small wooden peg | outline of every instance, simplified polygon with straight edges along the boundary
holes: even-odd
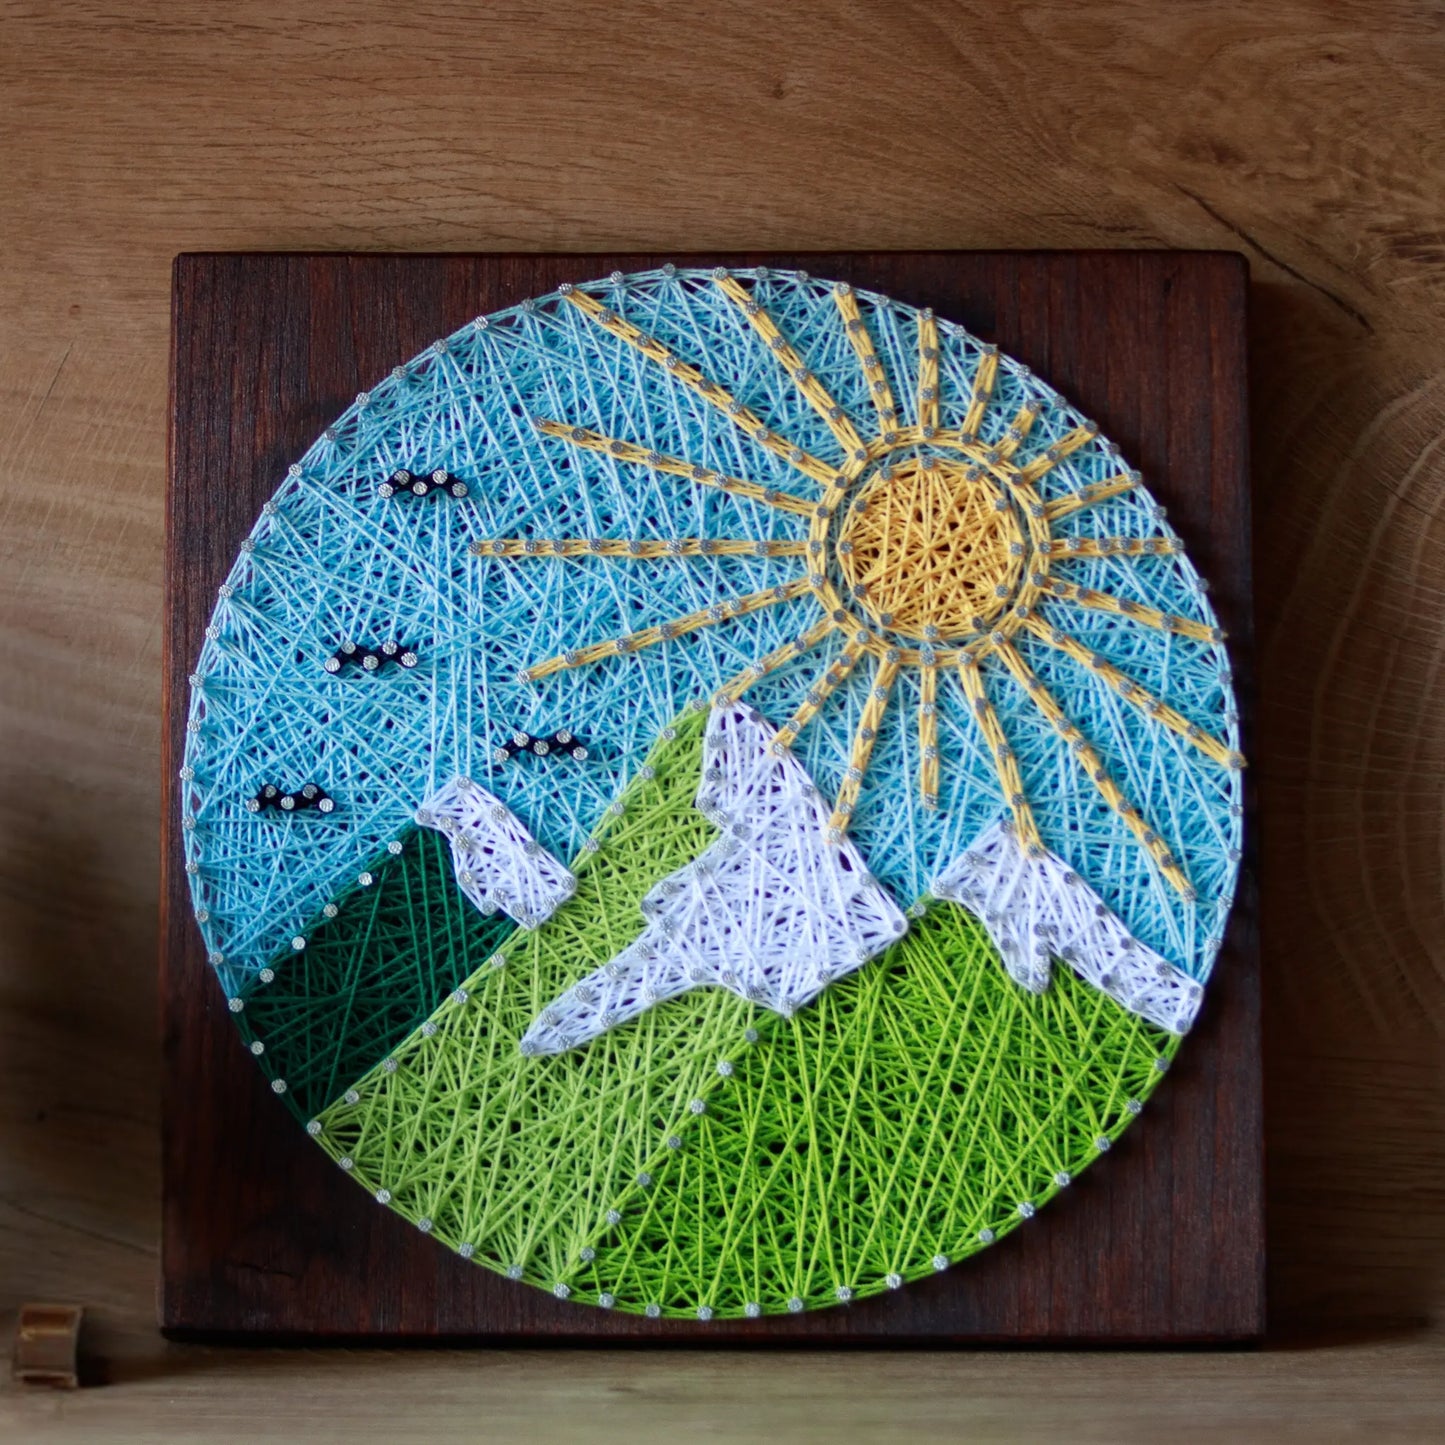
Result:
[[[74,1389],[78,1386],[77,1353],[79,1332],[84,1310],[80,1306],[47,1304],[26,1304],[20,1311],[13,1353],[13,1376],[19,1383],[30,1385],[46,1385],[56,1388]]]

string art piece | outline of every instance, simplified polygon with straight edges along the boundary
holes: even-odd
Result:
[[[802,273],[663,269],[577,285],[474,321],[360,396],[281,481],[222,587],[193,680],[182,794],[186,867],[206,948],[245,1044],[321,1148],[375,1198],[466,1259],[578,1303],[655,1317],[750,1318],[848,1303],[952,1266],[1030,1220],[1137,1117],[1201,1008],[1237,885],[1242,813],[1238,721],[1223,635],[1180,539],[1116,446],[1028,369],[933,313]]]

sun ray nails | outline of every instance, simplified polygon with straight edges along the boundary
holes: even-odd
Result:
[[[923,662],[920,667],[920,701],[918,714],[919,768],[919,784],[923,807],[937,809],[939,790],[939,768],[937,738],[937,665]]]
[[[473,553],[480,556],[529,557],[570,557],[593,556],[640,560],[718,556],[782,557],[805,555],[805,541],[786,541],[689,537],[670,539],[534,538],[502,538],[481,540],[471,544]]]
[[[1068,456],[1095,438],[1099,432],[1093,423],[1086,423],[1075,429],[1059,440],[1052,443],[1020,469],[1022,477],[1031,484],[1036,482]]]
[[[609,657],[624,656],[703,628],[731,621],[806,594],[810,591],[806,577],[713,605],[642,630],[568,651],[530,666],[521,672],[520,681],[535,682],[559,671],[588,665]]]
[[[875,743],[897,674],[899,664],[896,657],[886,655],[881,658],[854,737],[848,766],[829,824],[830,831],[843,832],[849,827]]]
[[[802,702],[776,736],[776,745],[789,748],[807,724],[823,706],[831,695],[848,678],[864,649],[861,644],[850,642],[833,662],[811,685]]]
[[[1236,770],[1245,766],[1243,756],[1232,750],[1221,740],[1190,721],[1110,662],[1088,648],[1076,638],[1036,618],[1031,618],[1024,624],[1030,632],[1051,647],[1067,655],[1098,677],[1127,702],[1157,724],[1182,737],[1203,754],[1223,767]]]
[[[835,470],[767,427],[755,413],[740,404],[726,389],[709,379],[695,366],[677,356],[655,338],[649,336],[586,292],[568,286],[563,292],[564,298],[601,329],[635,349],[724,415],[748,438],[785,461],[796,470],[825,487],[831,483]]]
[[[782,334],[769,314],[735,278],[726,275],[714,279],[718,289],[737,305],[762,340],[777,363],[800,393],[824,421],[836,442],[850,461],[862,462],[865,458],[862,441],[847,415]]]
[[[966,655],[958,661],[958,671],[968,703],[968,711],[980,733],[994,766],[1005,802],[1012,816],[1016,838],[1025,849],[1042,851],[1042,842],[1032,810],[1025,794],[1017,760],[1009,744],[991,702],[977,661]]]
[[[1182,869],[1157,831],[1130,801],[1109,775],[1096,751],[1083,736],[1078,727],[1011,644],[1005,643],[994,652],[1068,749],[1071,756],[1113,812],[1122,819],[1136,838],[1149,853],[1172,886],[1184,897],[1193,898],[1194,891]]]
[[[1025,441],[1038,415],[1037,409],[1025,405],[1016,415],[1002,438],[997,442],[995,449],[1003,460],[1009,460]]]
[[[1095,504],[1129,492],[1139,485],[1140,478],[1137,472],[1115,476],[1104,481],[1083,486],[1075,492],[1056,498],[1044,504],[1046,520],[1052,523]]]
[[[1044,550],[1049,557],[1067,560],[1071,558],[1093,558],[1113,556],[1130,557],[1177,554],[1183,551],[1182,543],[1176,538],[1159,536],[1140,538],[1113,536],[1109,537],[1062,537],[1052,539]]]
[[[1224,642],[1224,634],[1221,629],[1178,616],[1164,613],[1152,607],[1057,579],[1051,578],[1044,583],[1047,595],[1055,599],[1070,602],[1089,609],[1121,616],[1153,629],[1209,643]]]
[[[886,438],[895,428],[898,421],[896,404],[882,359],[877,353],[852,288],[840,285],[833,292],[834,300],[844,323],[845,333],[862,369],[870,400],[876,412],[880,438]]]
[[[715,471],[628,441],[610,437],[592,430],[546,419],[536,419],[535,426],[542,434],[560,439],[579,449],[604,454],[621,461],[684,478],[698,486],[713,488],[797,515],[813,517],[817,502],[803,499],[777,489]]]
[[[918,328],[919,361],[918,366],[918,424],[926,438],[936,432],[939,424],[939,355],[937,323],[932,309],[926,309],[920,313]]]
[[[789,661],[810,652],[834,628],[831,620],[825,618],[796,638],[779,646],[723,685],[715,694],[714,701],[720,703],[736,701],[752,686]]]
[[[996,346],[988,346],[983,349],[971,384],[970,401],[962,429],[963,436],[976,440],[984,416],[991,401],[997,373],[998,355]]]

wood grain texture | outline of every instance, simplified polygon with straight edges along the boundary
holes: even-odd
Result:
[[[161,1324],[178,1332],[728,1341],[1236,1341],[1258,1337],[1263,1326],[1258,955],[1252,870],[1247,868],[1205,1017],[1137,1127],[1032,1227],[946,1275],[844,1308],[750,1321],[649,1320],[564,1302],[461,1261],[372,1200],[307,1140],[244,1051],[192,920],[172,783],[184,752],[187,683],[221,582],[287,463],[379,376],[472,318],[567,282],[657,267],[669,256],[392,256],[182,255],[175,265],[162,810],[163,1199]],[[1141,467],[1211,583],[1249,707],[1252,648],[1245,354],[1246,269],[1236,254],[1106,253],[707,254],[680,263],[800,267],[957,318],[1048,378]]]
[[[670,10],[637,0],[317,5],[138,0],[123,7],[53,0],[0,11],[0,175],[8,202],[0,306],[0,1044],[0,1307],[39,1297],[85,1300],[91,1350],[123,1385],[25,1416],[32,1435],[75,1438],[99,1418],[136,1438],[193,1438],[208,1417],[281,1437],[292,1419],[385,1435],[384,1398],[423,1422],[587,1418],[597,1433],[646,1429],[666,1401],[687,1403],[698,1420],[872,1425],[978,1423],[978,1433],[1158,1439],[1162,1431],[1323,1439],[1355,1426],[1378,1439],[1440,1435],[1445,1284],[1445,649],[1439,624],[1445,508],[1445,32],[1438,4],[1387,0],[981,4],[884,0]],[[495,1370],[445,1355],[238,1355],[158,1344],[153,1319],[160,1166],[154,980],[164,438],[170,262],[183,249],[315,248],[395,250],[1070,247],[1236,247],[1249,255],[1257,590],[1271,1323],[1276,1338],[1360,1343],[1215,1361],[1070,1357],[1058,1379],[1028,1359],[822,1357],[716,1365],[694,1356],[499,1360]]]
[[[699,1439],[739,1442],[890,1442],[1001,1445],[1045,1441],[1098,1445],[1260,1441],[1272,1445],[1318,1445],[1338,1441],[1439,1441],[1440,1410],[1436,1358],[1422,1342],[1333,1348],[1326,1356],[1293,1353],[908,1351],[860,1352],[782,1350],[774,1352],[569,1350],[420,1351],[224,1350],[170,1345],[158,1358],[117,1361],[106,1388],[0,1399],[0,1425],[25,1442],[137,1445],[240,1440],[258,1445],[379,1440],[570,1442],[615,1445]]]

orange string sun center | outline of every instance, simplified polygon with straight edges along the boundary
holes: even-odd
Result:
[[[897,634],[918,639],[955,639],[977,632],[1006,607],[1019,582],[1027,552],[1012,509],[995,506],[995,492],[980,480],[977,468],[951,458],[912,458],[877,472],[858,493],[836,542],[837,565],[854,598],[880,625]]]

